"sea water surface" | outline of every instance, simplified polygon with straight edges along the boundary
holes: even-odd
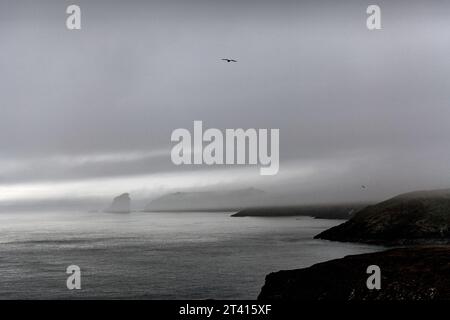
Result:
[[[348,255],[376,251],[381,247],[316,240],[312,237],[325,229],[343,222],[342,220],[324,220],[307,217],[256,217],[234,218],[228,213],[142,213],[118,214],[71,212],[34,212],[30,213],[0,213],[0,299],[252,299],[256,298],[268,273],[279,270],[306,267],[316,263]],[[68,290],[66,269],[70,264],[81,267],[81,290]]]

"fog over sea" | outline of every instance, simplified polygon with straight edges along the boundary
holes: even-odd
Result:
[[[118,214],[74,212],[34,212],[30,213],[0,213],[0,299],[72,299],[76,298],[183,299],[255,299],[264,283],[266,274],[283,269],[292,269],[309,266],[315,263],[348,255],[375,251],[381,247],[316,240],[312,237],[325,229],[343,222],[339,220],[324,220],[302,217],[263,218],[259,217],[231,218],[229,213],[144,213]],[[69,291],[66,287],[66,267],[73,264],[80,266],[82,274],[81,290]]]

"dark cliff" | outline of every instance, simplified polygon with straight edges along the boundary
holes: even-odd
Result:
[[[355,255],[314,265],[308,268],[288,271],[281,271],[269,274],[257,300],[339,300],[343,301],[360,300],[378,301],[407,300],[450,300],[450,246],[437,246],[435,247],[424,247],[393,249],[387,251],[367,254]],[[369,265],[378,265],[381,270],[381,289],[368,290],[366,283],[369,276],[366,272]]]
[[[450,243],[450,189],[441,190],[413,192],[401,195],[375,205],[366,207],[355,214],[349,221],[320,233],[315,238],[338,241],[353,242],[363,242],[367,243],[401,245],[405,244],[446,243]]]

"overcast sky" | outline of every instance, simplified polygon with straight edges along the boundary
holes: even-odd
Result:
[[[0,8],[0,202],[77,197],[112,197],[122,192],[129,192],[136,198],[148,198],[162,193],[197,188],[223,188],[258,187],[267,191],[291,194],[306,202],[321,201],[378,200],[402,192],[420,189],[450,187],[450,3],[446,1],[286,1],[226,0],[103,1],[97,0],[47,1],[1,0]],[[175,128],[192,128],[194,120],[202,120],[207,128],[280,128],[280,173],[275,176],[260,176],[257,167],[176,167],[170,160],[170,135]],[[65,28],[66,6],[77,3],[82,8],[82,30],[70,31]],[[382,30],[370,31],[366,28],[366,6],[375,3],[382,8]],[[224,63],[220,58],[236,58],[239,63]]]

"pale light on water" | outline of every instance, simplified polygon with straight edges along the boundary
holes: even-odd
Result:
[[[291,269],[309,266],[315,263],[348,255],[374,251],[380,248],[373,246],[332,242],[312,239],[315,234],[342,222],[338,220],[323,220],[306,217],[260,218],[256,217],[232,218],[229,213],[142,213],[120,214],[65,212],[0,214],[0,299],[57,298],[202,299],[255,299],[264,283],[265,274],[282,269]],[[82,289],[70,291],[66,288],[66,267],[73,264],[80,266],[82,273]]]

